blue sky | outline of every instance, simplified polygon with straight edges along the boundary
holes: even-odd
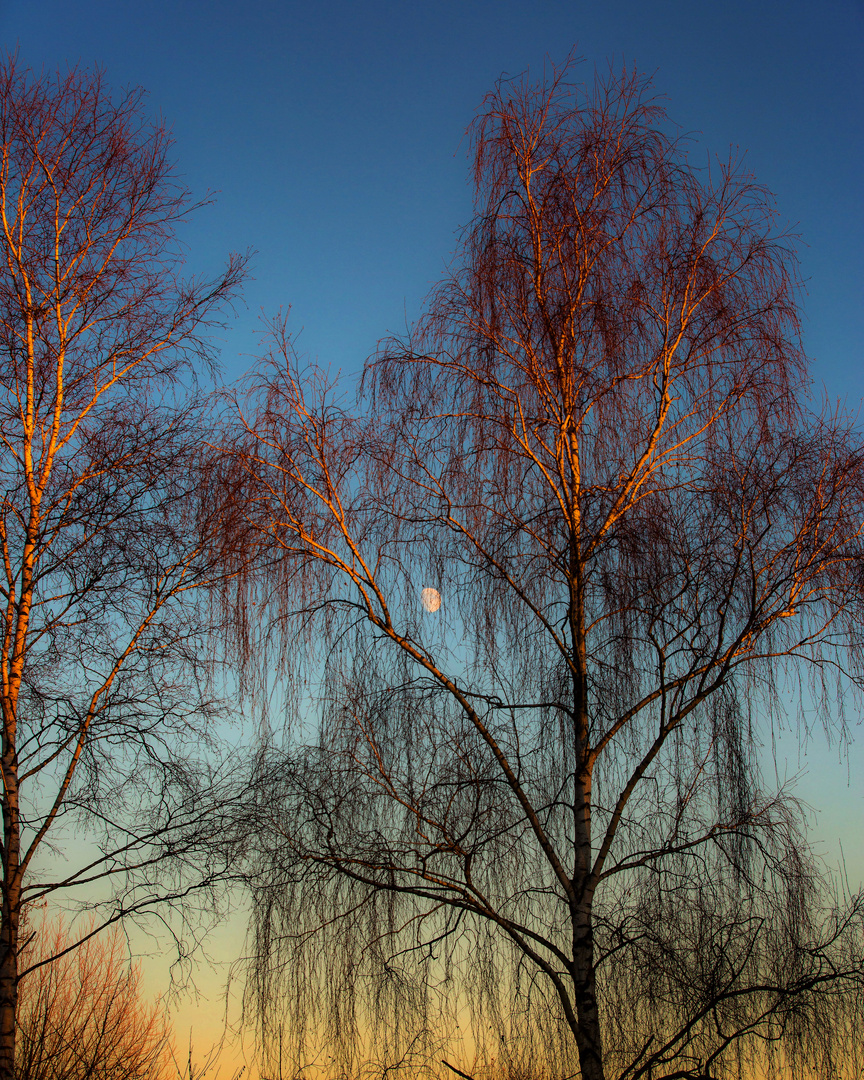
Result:
[[[113,86],[142,85],[174,130],[179,169],[197,197],[214,190],[217,202],[196,214],[185,235],[194,272],[214,271],[229,250],[257,250],[244,304],[222,347],[225,379],[233,379],[251,364],[257,315],[290,305],[301,350],[332,367],[355,372],[385,333],[403,330],[446,265],[471,210],[465,130],[484,95],[501,73],[541,72],[545,60],[561,61],[573,47],[585,57],[584,76],[611,61],[651,73],[675,124],[698,137],[698,154],[745,153],[748,167],[776,196],[782,222],[801,235],[806,347],[813,358],[814,393],[843,398],[856,410],[864,396],[862,149],[864,145],[864,2],[860,0],[724,0],[723,4],[676,0],[429,0],[425,2],[225,0],[0,0],[0,46],[37,70],[99,64]],[[858,742],[848,762],[817,739],[803,758],[787,740],[788,771],[809,770],[799,789],[812,805],[826,807],[816,831],[832,844],[843,834],[846,852],[859,868],[864,731],[858,726]]]
[[[471,217],[464,128],[499,74],[541,70],[546,57],[559,62],[573,46],[586,58],[585,77],[610,60],[652,73],[674,123],[699,136],[699,153],[741,151],[755,176],[777,195],[781,218],[802,235],[802,273],[807,282],[806,333],[816,385],[857,405],[864,392],[862,364],[862,200],[861,196],[864,11],[862,0],[706,3],[560,0],[428,0],[424,3],[315,0],[311,3],[213,0],[77,0],[0,0],[0,44],[36,68],[99,63],[114,86],[142,85],[174,129],[179,167],[196,195],[216,190],[218,203],[198,214],[186,235],[196,271],[215,267],[228,249],[257,249],[244,310],[224,344],[223,361],[228,379],[248,365],[257,313],[289,305],[302,350],[339,369],[355,370],[385,332],[399,331],[414,315],[454,249],[456,230]]]

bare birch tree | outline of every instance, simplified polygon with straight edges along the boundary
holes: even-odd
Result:
[[[277,323],[227,464],[261,540],[263,569],[249,591],[283,634],[300,714],[316,709],[321,727],[303,752],[261,751],[256,926],[260,959],[253,990],[298,1036],[340,1048],[342,1067],[352,1067],[352,1042],[366,1026],[398,1056],[410,1037],[469,1016],[474,1044],[516,1074],[666,1080],[749,1075],[832,1076],[854,1057],[862,994],[862,900],[834,900],[805,841],[802,810],[788,789],[772,789],[760,772],[759,747],[799,698],[827,725],[838,723],[843,697],[860,689],[862,459],[860,435],[841,416],[808,413],[792,243],[777,231],[771,198],[732,162],[696,168],[643,80],[625,73],[582,91],[562,68],[546,83],[504,82],[487,99],[473,127],[476,215],[455,262],[408,341],[387,341],[366,368],[361,406],[352,410],[323,374],[296,361],[284,321]]]
[[[26,907],[63,888],[89,899],[112,894],[111,882],[133,882],[106,917],[108,921],[190,888],[189,881],[156,882],[156,868],[164,856],[194,862],[191,835],[203,835],[206,797],[191,766],[210,703],[202,644],[207,622],[195,592],[210,579],[207,551],[218,523],[200,512],[196,496],[202,413],[182,381],[193,359],[208,359],[207,327],[238,286],[244,261],[233,256],[226,271],[210,281],[184,282],[176,228],[193,206],[174,176],[167,130],[147,120],[139,90],[113,97],[99,75],[84,71],[39,78],[8,60],[0,66],[0,534],[0,700],[3,728],[2,914],[0,918],[0,1078],[13,1076],[21,916]],[[214,869],[204,867],[197,883],[205,886]]]

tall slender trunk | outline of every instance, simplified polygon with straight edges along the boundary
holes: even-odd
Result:
[[[578,1029],[575,1033],[579,1057],[582,1080],[605,1080],[602,1039],[596,988],[594,957],[593,916],[594,883],[592,877],[591,821],[591,771],[584,768],[576,777],[574,786],[575,800],[576,850],[574,882],[577,901],[572,914],[572,977]]]
[[[571,473],[570,508],[571,516],[569,565],[571,658],[574,732],[573,823],[574,833],[573,890],[576,899],[571,909],[572,931],[572,976],[577,1025],[575,1033],[582,1080],[605,1080],[601,1031],[597,998],[594,960],[593,907],[594,891],[591,811],[593,765],[589,716],[584,569],[582,554],[579,449],[577,434],[571,430],[568,440]]]
[[[3,806],[3,854],[2,907],[0,911],[0,1080],[14,1080],[15,1070],[16,1021],[18,998],[18,965],[20,902],[20,830],[17,783],[17,762],[7,746],[3,756],[3,780],[6,788]]]
[[[30,306],[29,283],[27,289],[28,309],[25,319],[27,331],[27,388],[22,459],[29,498],[29,516],[20,563],[20,591],[15,602],[15,574],[8,576],[8,604],[5,614],[3,661],[2,713],[3,729],[2,763],[3,803],[2,899],[0,931],[0,1080],[15,1080],[15,1049],[17,1028],[19,935],[22,891],[19,768],[17,752],[17,709],[26,653],[29,619],[32,608],[40,519],[40,507],[54,446],[43,458],[41,474],[33,455],[36,410],[34,324]],[[8,575],[11,562],[7,535],[3,531],[3,553]]]

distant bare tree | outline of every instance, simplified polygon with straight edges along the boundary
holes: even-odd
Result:
[[[696,169],[643,80],[625,73],[580,91],[563,68],[547,83],[502,82],[473,125],[476,214],[455,264],[408,342],[387,342],[366,368],[362,406],[353,412],[322,373],[298,364],[283,320],[272,326],[272,349],[251,388],[226,464],[262,544],[260,577],[249,582],[249,610],[282,633],[299,715],[318,709],[321,726],[304,751],[261,750],[255,929],[260,962],[252,986],[265,1019],[275,1009],[300,1041],[318,1039],[349,1069],[359,1032],[397,1057],[416,1031],[469,1028],[474,1044],[516,1075],[667,1080],[753,1075],[832,1076],[854,1061],[862,1012],[862,898],[835,900],[805,842],[802,810],[787,789],[772,790],[760,772],[759,751],[771,726],[800,698],[825,725],[841,722],[843,696],[861,689],[862,452],[860,435],[841,416],[808,414],[806,363],[799,343],[794,253],[775,227],[771,199],[732,163]]]
[[[18,1021],[19,1035],[16,1050],[16,1080],[168,1080],[174,1076],[169,1027],[159,1002],[147,1006],[141,999],[140,970],[126,959],[124,937],[115,929],[97,937],[87,937],[78,949],[68,929],[59,921],[41,928],[22,953],[22,962],[32,971],[22,982]]]
[[[155,881],[159,860],[172,856],[174,871],[194,858],[193,838],[210,828],[204,811],[211,802],[193,767],[204,720],[213,708],[206,682],[206,612],[195,596],[212,578],[208,552],[219,523],[203,511],[197,498],[203,412],[182,381],[194,358],[208,360],[207,328],[243,277],[243,260],[235,257],[215,280],[184,282],[176,228],[192,207],[169,159],[171,141],[163,126],[148,122],[139,90],[113,97],[97,72],[37,77],[8,60],[0,66],[0,687],[2,714],[2,913],[0,917],[0,1079],[13,1077],[21,917],[27,905],[76,886],[89,899],[110,894],[135,869],[135,889],[119,895],[108,921],[190,888],[189,880]],[[206,887],[216,868],[204,866],[196,882]]]

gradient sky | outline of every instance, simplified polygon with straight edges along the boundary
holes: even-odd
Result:
[[[545,58],[560,62],[572,48],[585,57],[584,76],[612,61],[652,73],[674,123],[699,139],[693,154],[746,154],[747,167],[776,195],[781,220],[801,237],[806,347],[813,359],[814,393],[859,408],[864,392],[862,293],[862,157],[864,117],[864,3],[860,0],[727,0],[715,4],[680,0],[478,0],[407,2],[233,0],[0,0],[0,45],[37,70],[99,64],[113,86],[142,85],[174,131],[180,172],[197,197],[215,191],[217,202],[198,213],[185,234],[194,272],[214,271],[230,249],[257,251],[243,306],[223,346],[224,378],[233,379],[251,364],[258,313],[289,306],[300,349],[331,367],[355,372],[383,334],[404,330],[454,250],[458,228],[471,218],[465,130],[483,97],[500,74],[541,73]],[[840,836],[855,874],[860,877],[864,731],[854,716],[859,741],[847,763],[817,740],[803,757],[790,742],[788,772],[807,771],[799,789],[813,806],[825,808],[815,828],[834,852]]]
[[[541,71],[546,56],[559,62],[573,46],[586,58],[585,77],[610,60],[653,74],[674,123],[699,136],[699,153],[740,151],[757,178],[776,194],[782,220],[802,235],[802,274],[806,281],[806,340],[817,386],[858,401],[864,394],[862,367],[862,133],[864,6],[861,0],[728,0],[714,4],[663,0],[569,0],[427,0],[423,3],[188,0],[0,0],[0,45],[38,70],[78,63],[102,65],[115,86],[141,85],[174,129],[179,168],[196,195],[217,191],[217,204],[198,214],[187,234],[194,269],[214,268],[228,249],[257,250],[242,317],[226,342],[223,358],[228,378],[248,365],[237,355],[255,350],[253,330],[258,313],[290,305],[303,350],[342,370],[357,368],[385,332],[403,329],[454,250],[456,230],[471,218],[464,129],[499,74]]]

